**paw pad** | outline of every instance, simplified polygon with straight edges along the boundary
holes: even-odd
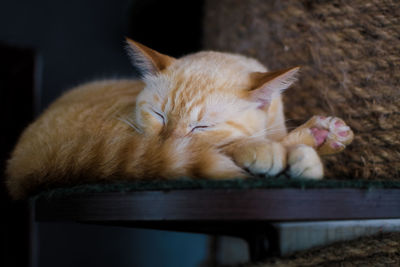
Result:
[[[329,133],[330,132],[324,129],[315,128],[311,128],[312,135],[314,136],[316,143],[317,146],[320,146],[326,139]]]
[[[333,117],[316,116],[311,119],[310,131],[314,138],[317,151],[321,154],[330,154],[339,152],[343,150],[353,139],[354,135],[350,128],[346,125],[344,121],[339,118]]]

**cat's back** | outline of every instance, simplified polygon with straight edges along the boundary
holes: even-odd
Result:
[[[81,134],[86,131],[93,133],[93,126],[97,129],[103,129],[106,124],[110,122],[115,122],[121,116],[127,115],[128,112],[132,112],[136,101],[136,97],[143,87],[142,82],[135,80],[106,80],[92,82],[79,86],[68,91],[56,100],[45,110],[41,116],[26,129],[21,137],[20,143],[26,141],[30,142],[41,134],[56,135],[58,139],[62,138],[65,132],[68,132],[69,139],[72,134]]]
[[[104,118],[115,112],[117,109],[127,105],[134,105],[137,96],[144,86],[142,82],[137,80],[104,80],[100,81],[96,81],[84,84],[69,90],[56,100],[54,101],[37,121],[39,121],[57,115],[58,118],[62,117],[69,118],[67,117],[75,118],[77,122],[85,120],[86,116],[91,118],[98,117]]]
[[[63,175],[61,174],[73,171],[74,166],[78,169],[80,164],[85,164],[89,166],[88,161],[99,161],[100,150],[105,148],[107,142],[111,142],[110,138],[116,140],[119,135],[124,135],[130,129],[128,124],[121,122],[133,113],[136,97],[143,87],[143,83],[136,80],[106,80],[88,83],[72,89],[67,92],[49,106],[38,119],[28,126],[21,136],[9,160],[6,172],[8,177],[8,183],[18,183],[23,179],[29,181],[27,177],[34,176],[34,181],[40,177],[44,179],[50,173]],[[14,195],[19,194],[15,191]]]

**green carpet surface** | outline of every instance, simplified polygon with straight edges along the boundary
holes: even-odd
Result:
[[[258,178],[242,179],[220,180],[214,180],[198,179],[196,180],[183,178],[174,180],[147,180],[125,181],[119,181],[103,183],[87,184],[78,185],[67,187],[61,187],[43,191],[35,197],[58,197],[77,194],[88,193],[130,192],[139,191],[152,191],[156,190],[169,191],[173,190],[204,189],[269,189],[288,188],[307,189],[328,188],[332,189],[343,188],[366,189],[372,190],[375,189],[400,189],[400,181],[386,181],[348,180],[319,180],[291,179],[281,177],[277,178]]]

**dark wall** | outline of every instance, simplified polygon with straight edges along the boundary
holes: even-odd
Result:
[[[64,91],[71,87],[90,80],[125,77],[135,77],[135,73],[124,51],[124,36],[128,36],[162,52],[174,56],[179,56],[200,49],[201,1],[123,0],[76,0],[62,1],[40,0],[1,0],[0,5],[0,42],[9,46],[26,47],[32,52],[34,63],[32,85],[28,89],[36,96],[28,101],[31,105],[29,110],[16,108],[18,115],[5,112],[9,117],[13,115],[21,127],[35,116],[31,110],[35,105],[36,115]],[[60,223],[46,224],[40,223],[37,228],[37,238],[35,248],[38,252],[38,266],[76,266],[195,266],[205,258],[207,247],[207,237],[200,235],[181,234],[156,231]],[[24,216],[9,216],[9,223],[1,226],[7,230],[1,231],[1,257],[7,257],[7,261],[1,258],[0,265],[5,262],[9,266],[25,266],[27,254],[28,238],[22,236],[27,234],[27,223],[14,223],[28,218],[26,213]],[[2,212],[12,209],[14,213],[25,213],[26,204],[17,210],[4,202],[1,206]],[[3,100],[15,107],[23,104],[16,97],[12,99],[2,93]],[[21,129],[11,132],[10,127],[5,127],[2,131],[8,131],[14,143]],[[4,87],[0,90],[10,90],[15,95],[21,95],[18,88]],[[1,152],[5,155],[9,153],[10,144],[7,148],[3,147]]]
[[[133,76],[134,72],[127,59],[124,49],[124,36],[128,36],[148,46],[174,56],[179,56],[201,49],[201,32],[202,0],[187,1],[181,0],[170,1],[154,0],[81,0],[60,1],[42,0],[31,1],[27,0],[14,1],[10,0],[1,0],[0,5],[0,41],[31,47],[36,49],[42,73],[40,83],[41,93],[39,107],[43,108],[63,91],[82,82],[100,78]]]
[[[202,46],[203,0],[175,0],[171,1],[151,0],[144,0],[140,1],[134,1],[131,11],[131,15],[129,19],[129,35],[137,41],[141,42],[154,49],[171,56],[178,57],[193,52],[201,50]]]
[[[104,78],[112,76],[130,76],[132,72],[123,49],[123,36],[127,33],[129,13],[132,2],[128,0],[102,0],[98,1],[92,0],[49,1],[43,0],[32,1],[28,0],[15,1],[11,0],[1,0],[0,5],[0,40],[4,42],[31,47],[38,51],[38,64],[41,69],[40,80],[36,81],[40,84],[40,108],[44,107],[63,91],[82,82],[98,78]]]
[[[2,175],[5,169],[5,162],[19,135],[23,129],[33,118],[33,105],[35,62],[35,54],[34,50],[24,47],[20,47],[5,45],[0,43],[0,57],[1,61],[0,68],[0,157],[0,209],[2,216],[0,224],[0,266],[26,266],[28,263],[28,258],[18,256],[22,254],[28,255],[29,251],[29,219],[28,206],[26,202],[12,202],[8,196]]]
[[[133,229],[79,224],[61,223],[40,223],[39,228],[39,233],[41,233],[39,261],[38,267],[92,267],[170,267],[190,267],[199,266],[207,256],[207,238],[203,235],[151,230]]]

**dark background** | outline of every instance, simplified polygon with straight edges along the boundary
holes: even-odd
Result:
[[[34,233],[33,244],[38,253],[38,266],[170,266],[197,266],[207,258],[208,238],[201,235],[123,228],[60,223],[42,223],[35,225],[29,225],[28,202],[12,202],[7,195],[4,184],[4,164],[22,129],[50,103],[64,91],[83,82],[98,79],[135,77],[135,72],[123,50],[125,35],[161,52],[177,57],[201,49],[201,37],[202,1],[120,0],[72,0],[68,1],[34,0],[1,0],[0,5],[0,110],[1,117],[0,164],[1,178],[0,195],[1,205],[0,266],[28,266],[30,246],[29,232]]]

